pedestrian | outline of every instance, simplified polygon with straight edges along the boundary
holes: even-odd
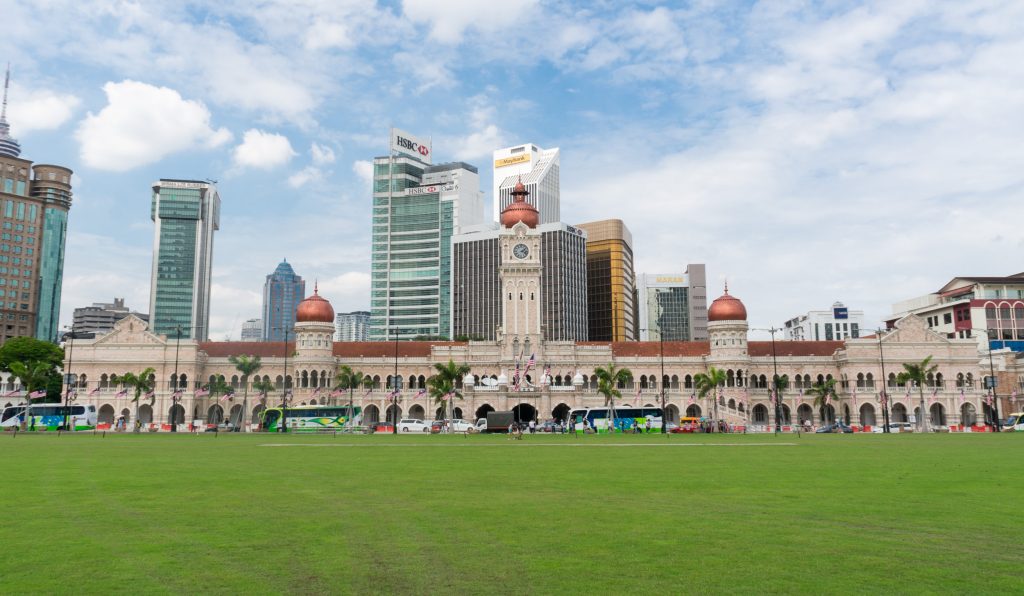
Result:
[[[532,419],[531,419],[528,424],[529,431],[530,435],[535,434],[536,426],[536,421]]]
[[[508,431],[508,439],[511,440],[515,438],[515,430],[516,426],[514,422],[509,424]]]
[[[646,418],[645,425],[645,430],[646,434],[651,432],[651,420],[650,418]]]

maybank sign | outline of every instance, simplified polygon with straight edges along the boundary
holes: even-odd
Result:
[[[531,161],[531,153],[525,153],[509,157],[498,159],[494,161],[494,168],[501,168],[521,163],[525,163]]]
[[[397,152],[412,156],[431,165],[431,160],[432,148],[430,139],[423,139],[396,128],[392,128],[391,131],[389,148],[392,153]]]

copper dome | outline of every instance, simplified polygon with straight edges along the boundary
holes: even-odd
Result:
[[[729,295],[727,284],[723,295],[715,300],[708,309],[708,322],[721,321],[747,321],[747,313],[744,305],[739,299],[733,296]]]
[[[296,322],[310,322],[335,323],[335,313],[333,308],[329,302],[318,295],[318,288],[315,286],[313,295],[303,300],[298,306],[296,310]]]
[[[526,189],[524,184],[519,180],[512,191],[513,201],[501,213],[500,218],[500,222],[503,227],[511,227],[521,221],[530,228],[535,228],[539,223],[539,212],[535,207],[525,200],[529,193]]]

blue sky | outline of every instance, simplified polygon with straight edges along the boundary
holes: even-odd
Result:
[[[0,58],[13,64],[9,120],[28,160],[66,165],[76,171],[61,320],[69,323],[72,308],[122,295],[133,308],[147,310],[153,229],[149,217],[150,185],[160,177],[216,179],[223,199],[222,227],[215,240],[212,329],[214,338],[238,337],[242,320],[259,315],[263,279],[284,256],[341,311],[367,308],[370,195],[367,162],[385,151],[389,125],[433,138],[435,160],[463,159],[481,167],[481,186],[489,195],[491,150],[523,141],[562,149],[562,217],[568,224],[618,216],[634,231],[637,272],[680,272],[688,262],[706,262],[712,298],[725,280],[748,307],[752,327],[765,327],[838,300],[866,311],[870,325],[888,315],[891,303],[935,290],[955,274],[1003,275],[1023,271],[1024,162],[1024,3],[1014,1],[750,2],[479,2],[470,0],[149,2],[0,0],[5,26]]]

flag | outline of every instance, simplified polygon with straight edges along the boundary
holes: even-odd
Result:
[[[372,393],[373,389],[369,387],[363,397],[365,397],[364,398],[368,396]]]
[[[962,406],[966,401],[966,399],[964,389],[961,387],[959,399]]]
[[[638,386],[635,396],[634,400],[635,402],[639,402],[641,397],[641,388]]]
[[[322,389],[321,387],[317,387],[313,392],[311,397],[315,397],[321,394]]]
[[[695,393],[691,393],[691,395],[689,399],[689,403],[691,404],[695,404],[696,402],[696,395]]]
[[[172,395],[172,401],[179,401],[182,399],[183,395],[183,391],[181,390],[176,390]]]
[[[803,402],[804,393],[802,387],[798,392],[798,397],[797,402],[800,406]]]
[[[143,396],[147,399],[154,399],[155,397],[155,392],[153,391],[149,391]]]
[[[1017,391],[1015,390],[1014,389],[1011,393],[1011,395],[1010,400],[1015,403],[1017,400]]]
[[[993,402],[993,398],[991,392],[990,392],[986,395],[985,402],[990,406],[992,406]]]
[[[330,397],[337,397],[342,396],[344,395],[344,391],[340,389],[335,389],[330,392]]]
[[[228,391],[226,392],[221,396],[220,401],[232,400],[233,396],[233,391]]]
[[[424,388],[417,392],[413,399],[417,399],[421,397],[424,397],[427,393],[427,389]]]
[[[774,406],[776,399],[776,391],[772,390],[769,395],[769,399],[770,403]]]
[[[34,398],[32,399],[45,397],[47,393],[46,390],[38,390],[29,394],[29,398]]]
[[[200,388],[195,391],[194,396],[195,398],[205,397],[209,395],[209,390],[204,388]]]
[[[536,364],[535,355],[536,354],[532,353],[528,360],[526,365],[526,369],[525,370],[527,371]]]
[[[17,389],[12,391],[5,394],[5,397],[17,397],[21,395],[21,389]]]
[[[123,389],[117,393],[116,392],[115,397],[127,397],[128,393],[128,389]]]
[[[96,388],[90,391],[88,395],[91,396],[92,396],[96,395],[100,393],[100,387],[97,386]]]

